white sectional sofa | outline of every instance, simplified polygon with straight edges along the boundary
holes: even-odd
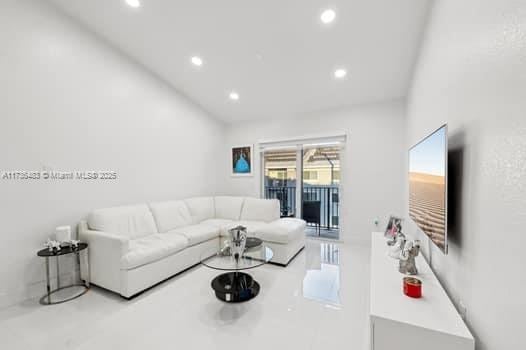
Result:
[[[92,283],[115,292],[128,298],[198,263],[202,254],[216,252],[227,236],[228,229],[240,225],[247,227],[249,235],[254,235],[262,239],[266,245],[273,249],[274,255],[271,262],[285,266],[305,246],[305,221],[293,218],[280,218],[279,201],[253,198],[221,196],[214,197],[200,197],[170,201],[109,208],[96,210],[90,214],[87,221],[82,221],[79,225],[79,239],[89,244],[90,278]],[[83,275],[89,271],[80,271]]]

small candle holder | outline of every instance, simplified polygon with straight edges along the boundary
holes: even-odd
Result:
[[[404,277],[403,280],[403,293],[408,296],[412,298],[421,298],[422,296],[422,281],[414,277]]]

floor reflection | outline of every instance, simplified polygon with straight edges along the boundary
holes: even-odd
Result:
[[[316,229],[318,228],[312,226],[308,226],[305,231],[306,235],[309,237],[320,238],[329,239],[333,239],[338,240],[339,238],[339,229],[330,229],[324,228]]]
[[[329,243],[321,243],[319,251],[316,256],[308,257],[312,261],[320,261],[315,268],[307,269],[303,282],[303,296],[306,298],[340,305],[340,258],[339,249],[335,244]],[[316,254],[316,251],[307,251],[307,254]]]

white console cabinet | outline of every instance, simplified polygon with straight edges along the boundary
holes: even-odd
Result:
[[[402,287],[402,280],[404,275],[398,272],[398,261],[389,257],[387,253],[388,249],[383,233],[373,233],[372,240],[371,262],[370,317],[370,349],[375,350],[469,350],[474,350],[475,344],[473,337],[441,285],[425,260],[421,255],[417,257],[418,278],[423,281],[422,292],[423,296],[419,299],[410,298],[403,294]]]

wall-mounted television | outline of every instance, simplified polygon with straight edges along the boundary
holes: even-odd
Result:
[[[447,125],[443,125],[438,129],[411,148],[409,152],[409,216],[416,224],[443,253],[447,254],[448,243],[447,236]]]

